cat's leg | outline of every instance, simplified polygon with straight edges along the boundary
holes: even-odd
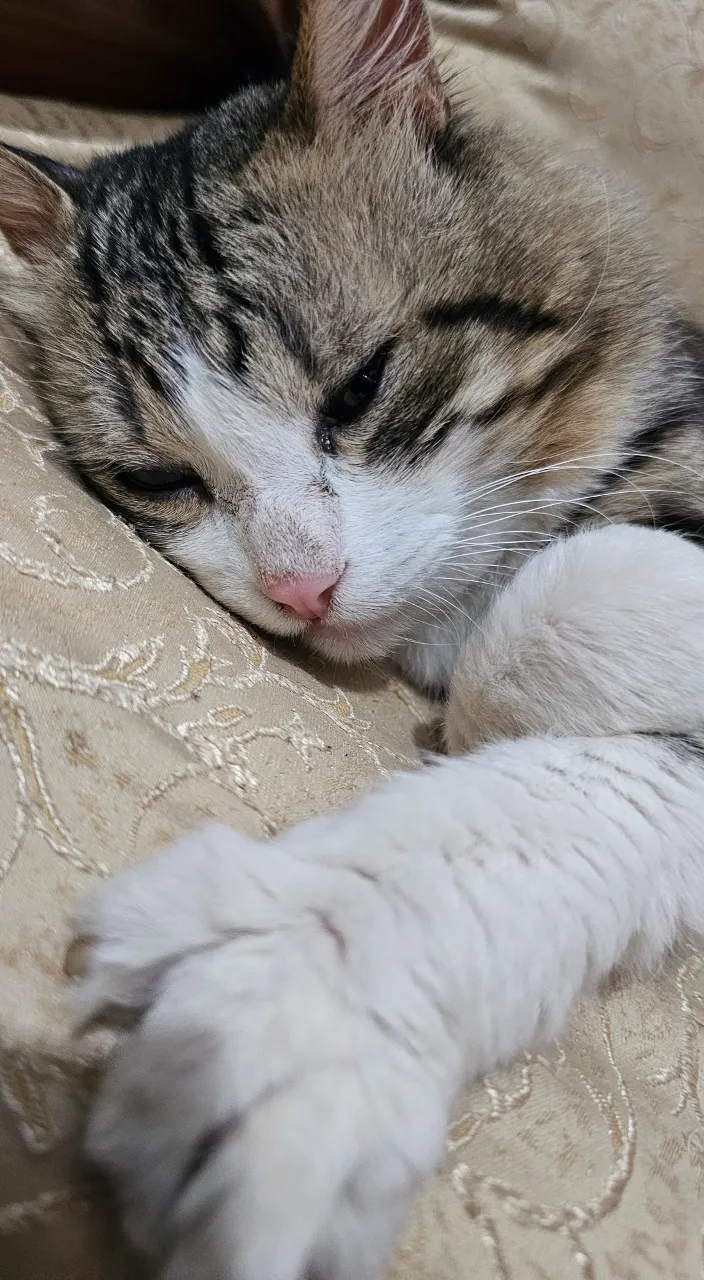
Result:
[[[470,750],[483,743],[532,735],[607,735],[633,732],[685,734],[704,730],[704,712],[699,676],[704,660],[704,552],[674,534],[628,526],[596,529],[558,542],[531,558],[499,596],[467,643],[456,665],[446,719],[446,741],[451,752]]]
[[[503,742],[392,781],[381,794],[365,797],[346,813],[311,821],[261,846],[215,827],[101,889],[84,921],[96,939],[80,999],[86,1016],[114,1003],[132,1007],[139,1018],[108,1069],[92,1122],[89,1148],[119,1188],[133,1234],[161,1257],[163,1280],[208,1277],[220,1280],[362,1280],[375,1275],[416,1189],[438,1156],[450,1101],[463,1076],[476,1076],[560,1029],[576,993],[605,975],[636,943],[644,960],[657,961],[681,927],[704,928],[704,759],[688,736],[653,737],[625,732],[622,736]],[[662,664],[678,663],[695,579],[704,603],[704,556],[683,545],[674,589],[670,539],[646,534],[652,590],[662,604],[657,642]],[[704,720],[704,681],[690,668],[679,671],[688,732]],[[670,614],[678,582],[682,593],[680,617]]]

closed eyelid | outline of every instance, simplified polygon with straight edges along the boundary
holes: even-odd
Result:
[[[184,493],[205,493],[205,486],[201,477],[195,472],[167,466],[161,467],[154,466],[140,468],[122,469],[117,471],[114,478],[123,490],[138,494],[147,494],[161,499],[177,496]]]

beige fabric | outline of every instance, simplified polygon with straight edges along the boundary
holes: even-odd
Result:
[[[100,1200],[74,1157],[77,1120],[105,1046],[99,1037],[77,1046],[68,1037],[62,969],[70,905],[90,880],[140,857],[210,815],[260,834],[346,799],[387,769],[412,762],[428,709],[396,682],[335,677],[302,667],[226,615],[80,489],[66,473],[20,370],[19,354],[7,345],[0,353],[0,775],[0,1279],[8,1280],[132,1280],[137,1265],[123,1256]],[[421,1205],[391,1267],[392,1280],[694,1280],[700,1277],[704,1124],[699,1068],[704,956],[685,950],[661,980],[608,994],[580,1009],[563,1044],[472,1090],[449,1137],[446,1165]],[[589,149],[642,186],[654,212],[681,294],[704,320],[704,198],[701,140],[704,135],[704,6],[700,0],[506,0],[502,7],[436,5],[436,19],[460,50],[465,86],[484,111],[514,114],[561,145]],[[0,134],[48,150],[81,155],[88,140],[110,145],[165,125],[0,99]]]
[[[441,47],[468,100],[480,110],[524,126],[576,154],[595,159],[601,169],[609,168],[642,196],[673,269],[673,285],[695,315],[704,318],[704,7],[701,0],[504,0],[486,5],[453,1],[430,4],[441,39]]]

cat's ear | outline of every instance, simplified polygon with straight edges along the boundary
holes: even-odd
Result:
[[[423,0],[304,0],[292,73],[289,111],[317,131],[330,125],[354,124],[364,113],[378,106],[394,109],[405,104],[413,111],[420,129],[430,138],[440,131],[449,118],[448,102],[432,52],[430,24]]]
[[[45,157],[0,144],[0,230],[16,255],[32,263],[45,261],[60,250],[68,236],[74,219],[75,202],[85,178],[81,171]]]

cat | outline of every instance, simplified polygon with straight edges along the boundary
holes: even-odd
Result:
[[[657,965],[680,931],[704,929],[704,563],[704,341],[672,302],[638,210],[602,180],[464,108],[436,64],[423,0],[306,0],[289,82],[250,87],[165,142],[95,159],[86,172],[0,147],[0,227],[10,248],[2,274],[2,304],[38,351],[38,378],[56,433],[84,481],[229,608],[261,627],[344,663],[392,658],[415,684],[445,699],[446,755],[337,814],[314,819],[262,844],[213,826],[98,889],[76,926],[93,940],[75,1004],[85,1021],[119,1005],[135,1020],[105,1072],[88,1133],[88,1152],[114,1183],[131,1239],[151,1255],[163,1280],[370,1280],[379,1273],[416,1193],[437,1162],[457,1087],[561,1030],[575,997],[621,964],[643,973]]]

